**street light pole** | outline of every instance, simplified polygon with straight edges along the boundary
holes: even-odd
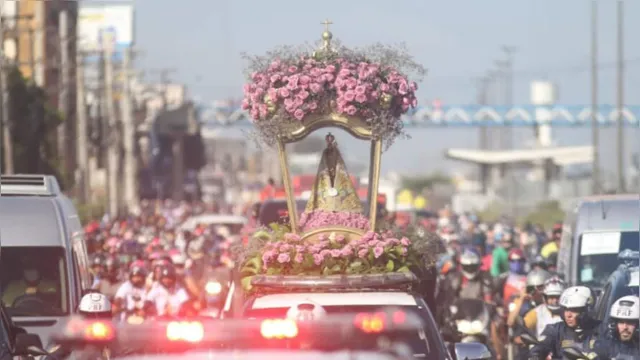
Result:
[[[592,109],[591,113],[592,129],[593,160],[592,177],[592,191],[594,195],[601,191],[600,187],[599,154],[599,138],[598,115],[598,44],[597,19],[598,15],[597,4],[597,0],[592,0],[591,7],[591,85],[591,102]]]
[[[618,0],[617,5],[617,91],[617,153],[618,187],[618,191],[622,193],[626,192],[625,166],[624,155],[625,148],[624,125],[624,116],[623,112],[624,104],[624,0]]]

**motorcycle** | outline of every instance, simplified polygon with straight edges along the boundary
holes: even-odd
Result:
[[[491,318],[488,306],[484,301],[476,299],[458,299],[450,306],[449,310],[452,322],[455,326],[460,337],[460,342],[466,343],[471,342],[476,342],[488,344],[490,339],[490,328]]]

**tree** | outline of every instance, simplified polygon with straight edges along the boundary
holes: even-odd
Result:
[[[404,177],[402,180],[402,188],[410,190],[415,193],[422,193],[426,189],[430,189],[434,186],[440,184],[451,184],[451,178],[441,173],[436,173],[429,175],[425,176],[409,177]]]
[[[16,173],[29,174],[46,174],[55,175],[62,187],[69,184],[64,184],[56,148],[57,128],[63,121],[59,113],[47,103],[48,97],[44,90],[31,82],[27,82],[18,69],[8,69],[7,84],[9,91],[9,117],[14,154],[14,169]]]

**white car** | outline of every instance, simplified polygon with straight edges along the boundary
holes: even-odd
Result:
[[[327,279],[332,277],[256,276],[251,284],[269,289],[272,284],[271,289],[248,298],[243,307],[242,317],[259,319],[268,318],[284,318],[290,307],[307,301],[322,306],[327,314],[373,312],[381,308],[390,306],[408,312],[413,312],[423,320],[426,328],[416,334],[415,338],[409,340],[417,357],[445,359],[449,357],[449,352],[441,337],[435,321],[426,303],[419,295],[415,295],[408,291],[399,290],[399,287],[382,289],[378,286],[368,286],[364,283],[377,279],[375,275],[366,276],[339,276],[333,277],[339,282],[341,278],[343,282],[338,288],[332,286]],[[308,279],[310,283],[306,284],[301,279]],[[232,296],[228,296],[228,302],[233,301]],[[389,280],[388,274],[381,274],[381,278],[386,276]],[[343,281],[349,277],[348,285]],[[282,292],[278,292],[277,288],[283,288]],[[287,281],[291,281],[291,285],[287,285]],[[227,303],[226,310],[231,307]],[[404,278],[405,284],[408,278]],[[326,287],[326,291],[321,290]]]

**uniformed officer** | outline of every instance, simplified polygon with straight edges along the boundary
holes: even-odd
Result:
[[[629,356],[635,358],[640,357],[639,338],[640,300],[638,296],[624,296],[616,301],[612,306],[610,310],[610,319],[609,326],[610,332],[609,336],[603,336],[595,342],[594,351],[590,352],[588,356],[590,358],[609,359],[621,356]]]
[[[596,320],[589,316],[589,309],[594,303],[594,297],[592,292],[588,287],[582,286],[574,286],[566,289],[562,294],[560,298],[560,305],[562,308],[562,315],[563,321],[553,324],[547,326],[544,330],[539,338],[539,343],[534,346],[530,351],[530,359],[542,360],[547,358],[550,353],[552,358],[563,358],[562,348],[581,346],[585,347],[593,343],[592,340],[598,339],[601,321]]]

